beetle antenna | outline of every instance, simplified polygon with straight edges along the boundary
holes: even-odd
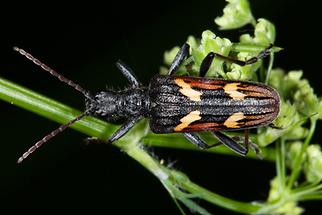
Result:
[[[37,149],[41,147],[43,144],[47,142],[58,134],[62,132],[73,124],[81,119],[85,116],[88,115],[88,111],[85,111],[85,112],[81,114],[75,118],[65,124],[62,125],[45,136],[31,147],[24,153],[23,154],[17,161],[18,164],[22,162],[24,160]]]
[[[83,94],[85,97],[91,99],[90,92],[84,89],[78,84],[60,74],[45,64],[43,63],[38,59],[33,56],[29,53],[22,49],[17,47],[13,47],[13,50],[24,56],[35,64],[43,69],[43,70],[48,72],[53,76],[57,78],[62,82],[72,87]]]

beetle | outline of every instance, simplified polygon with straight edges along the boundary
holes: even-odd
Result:
[[[200,68],[200,77],[184,76],[176,76],[175,73],[189,54],[189,46],[186,42],[178,52],[169,68],[168,75],[156,75],[152,78],[148,87],[142,86],[130,68],[120,60],[116,62],[116,66],[129,82],[131,87],[118,91],[109,89],[95,93],[90,92],[55,71],[22,49],[14,47],[16,51],[60,80],[85,95],[85,111],[74,119],[51,132],[31,147],[17,160],[20,163],[43,144],[85,116],[89,115],[101,118],[110,123],[123,122],[121,126],[106,142],[112,143],[125,135],[142,117],[149,118],[152,132],[157,133],[182,133],[185,138],[201,149],[206,149],[219,144],[208,145],[197,133],[201,131],[209,131],[223,144],[240,155],[246,155],[248,151],[248,136],[245,136],[245,144],[241,145],[233,138],[226,135],[222,131],[246,130],[270,124],[278,116],[280,107],[280,97],[276,90],[269,86],[258,82],[218,79],[204,77],[209,69],[214,58],[218,58],[228,62],[237,64],[241,66],[252,64],[270,54],[273,44],[262,51],[256,56],[245,61],[241,61],[230,57],[211,52],[203,59]]]

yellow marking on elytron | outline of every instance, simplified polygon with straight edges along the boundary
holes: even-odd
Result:
[[[183,81],[185,80],[178,78],[177,77],[174,81],[177,85],[181,87],[182,88],[178,91],[180,92],[184,95],[188,97],[190,100],[195,101],[201,101],[200,97],[202,94],[202,93],[196,90],[192,89],[190,85]]]
[[[237,112],[228,117],[224,123],[224,125],[228,128],[238,128],[240,127],[238,121],[244,119],[245,117],[243,113],[241,112]]]
[[[189,114],[184,117],[180,119],[181,123],[182,124],[177,125],[174,129],[174,131],[181,131],[188,126],[193,122],[201,119],[200,114],[202,112],[198,111],[193,111],[189,113]]]
[[[235,100],[240,100],[245,99],[243,98],[247,95],[237,91],[238,89],[238,85],[241,83],[227,83],[223,88],[225,93],[229,94],[230,97]]]

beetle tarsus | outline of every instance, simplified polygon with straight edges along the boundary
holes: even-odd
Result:
[[[240,145],[240,144],[235,141],[230,137],[226,135],[221,132],[217,131],[212,131],[213,134],[219,141],[232,150],[237,153],[244,156],[247,154],[248,150],[248,148]]]

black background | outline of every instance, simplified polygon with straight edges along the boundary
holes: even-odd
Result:
[[[118,1],[101,5],[91,2],[68,5],[55,3],[37,4],[1,6],[0,72],[1,76],[74,107],[83,109],[83,97],[76,92],[39,69],[11,50],[14,45],[24,48],[85,88],[93,91],[110,87],[121,88],[126,86],[126,81],[113,65],[119,57],[134,69],[139,79],[146,85],[153,74],[157,73],[162,62],[164,51],[183,43],[189,34],[199,38],[203,30],[210,29],[220,36],[237,39],[238,31],[219,32],[213,21],[215,17],[221,15],[225,2],[221,0],[210,0],[202,1],[180,0],[178,1],[152,1],[148,3]],[[179,214],[178,210],[162,185],[149,173],[137,163],[115,148],[107,145],[84,145],[83,140],[85,136],[70,129],[54,139],[21,165],[16,165],[16,159],[30,146],[45,134],[57,127],[55,123],[4,102],[0,102],[1,131],[0,180],[1,210],[8,209],[12,212],[31,212],[37,214],[61,213],[124,214],[137,212],[141,214]],[[275,66],[287,69],[304,69],[304,75],[316,89],[317,94],[321,95],[321,57],[320,8],[312,1],[305,2],[292,0],[276,1],[263,0],[259,1],[252,0],[251,4],[255,18],[265,17],[277,25],[277,45],[286,49],[277,55]],[[192,180],[215,192],[239,200],[248,201],[265,199],[269,188],[269,181],[275,174],[275,169],[272,163],[218,155],[168,149],[150,149],[165,160],[176,161],[175,167],[188,174]],[[301,204],[307,208],[307,214],[316,214],[315,210],[320,208],[317,202]],[[215,214],[231,213],[225,210],[200,202]],[[319,128],[313,140],[319,142]]]

